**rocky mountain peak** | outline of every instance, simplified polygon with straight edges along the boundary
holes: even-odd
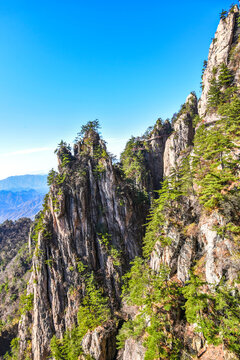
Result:
[[[222,64],[229,65],[231,61],[231,52],[236,44],[237,39],[239,34],[239,29],[237,23],[239,16],[239,9],[237,5],[234,5],[231,9],[226,17],[224,16],[220,21],[217,30],[210,46],[208,58],[203,74],[202,79],[202,94],[199,103],[199,115],[202,117],[207,115],[208,105],[208,95],[211,84],[212,79],[217,70]]]
[[[163,160],[164,164],[164,175],[166,176],[170,175],[171,171],[180,163],[182,158],[186,156],[187,152],[191,151],[191,146],[193,145],[194,131],[194,119],[198,114],[198,101],[197,97],[195,93],[190,93],[187,98],[185,104],[183,104],[181,109],[178,114],[176,114],[174,119],[173,126],[174,131],[167,140],[164,152],[164,156]]]

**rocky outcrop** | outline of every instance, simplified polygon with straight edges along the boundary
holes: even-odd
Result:
[[[89,355],[93,358],[97,360],[106,360],[104,359],[114,360],[116,357],[116,337],[117,331],[116,326],[114,322],[108,323],[103,326],[98,327],[93,331],[87,333],[84,337],[82,341],[82,347],[85,354]]]
[[[163,181],[164,167],[164,162],[163,158],[166,142],[173,130],[169,121],[162,122],[159,118],[153,128],[152,126],[142,137],[131,138],[126,145],[125,149],[121,155],[121,166],[125,176],[133,182],[139,189],[147,192],[151,198],[151,196],[155,197],[154,190],[159,190],[161,186],[161,182]]]
[[[228,239],[218,235],[217,231],[212,229],[224,226],[224,219],[219,213],[213,212],[210,217],[201,207],[195,197],[181,198],[181,208],[177,214],[170,214],[171,218],[175,219],[181,219],[182,222],[180,227],[170,221],[165,225],[166,236],[171,239],[171,245],[163,247],[160,242],[157,242],[151,255],[150,262],[151,267],[157,272],[162,264],[166,264],[171,270],[171,276],[176,274],[178,279],[185,283],[189,278],[191,268],[197,263],[199,267],[199,271],[203,274],[208,283],[216,284],[224,277],[232,282],[236,277],[240,269],[240,260],[234,255],[236,252],[236,245]]]
[[[144,152],[145,163],[146,165],[146,169],[149,174],[150,180],[147,186],[148,191],[150,192],[153,190],[159,190],[163,180],[164,172],[164,154],[167,144],[168,139],[173,130],[171,124],[167,121],[160,125],[156,124],[154,129],[150,136],[146,141],[147,145],[147,151]]]
[[[180,163],[182,158],[186,157],[187,151],[191,151],[191,147],[193,146],[194,130],[194,126],[193,122],[194,118],[198,113],[197,104],[197,98],[195,94],[190,94],[187,98],[182,113],[180,111],[180,114],[176,120],[173,125],[173,132],[169,138],[167,139],[166,144],[164,151],[164,156],[163,160],[164,166],[164,176],[169,176],[172,170]]]
[[[220,20],[215,36],[210,46],[208,59],[207,62],[207,66],[203,74],[202,80],[203,88],[201,97],[199,103],[199,113],[200,117],[204,117],[204,121],[212,121],[212,114],[207,114],[208,104],[208,94],[210,87],[214,71],[216,69],[223,63],[227,65],[231,59],[231,51],[236,44],[238,36],[237,35],[238,29],[236,21],[238,14],[238,7],[234,6],[227,17],[224,19]]]
[[[144,360],[144,357],[146,350],[141,343],[131,338],[130,338],[126,340],[124,349],[122,354],[119,355],[118,360],[133,360],[131,359],[138,360]]]

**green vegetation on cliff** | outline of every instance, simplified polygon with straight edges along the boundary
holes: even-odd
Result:
[[[143,345],[146,347],[145,360],[164,359],[179,359],[181,347],[181,342],[177,337],[174,330],[174,322],[171,317],[173,313],[176,320],[181,310],[181,305],[180,288],[177,283],[169,280],[169,270],[163,266],[158,273],[154,272],[145,261],[140,258],[136,258],[132,264],[131,271],[124,276],[125,282],[123,289],[123,299],[130,305],[136,305],[141,308],[137,316],[132,320],[125,322],[120,331],[118,337],[118,348],[123,347],[127,338],[132,337],[139,341],[143,336]]]
[[[78,325],[74,328],[70,330],[67,330],[62,339],[57,339],[55,335],[51,341],[51,353],[55,360],[78,360],[80,355],[83,354],[81,343],[84,336],[87,332],[93,330],[98,326],[104,324],[111,316],[107,298],[103,295],[103,291],[97,285],[93,273],[83,275],[85,286],[85,293],[78,311]]]

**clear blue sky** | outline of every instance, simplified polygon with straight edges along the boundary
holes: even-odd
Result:
[[[53,150],[61,139],[73,141],[82,124],[97,118],[101,121],[103,137],[108,141],[110,150],[118,154],[123,147],[126,140],[132,135],[141,135],[158,117],[167,118],[177,111],[189,93],[194,89],[200,97],[200,79],[203,60],[207,58],[209,46],[219,21],[219,12],[231,5],[231,1],[217,0],[186,1],[134,0],[103,0],[99,1],[67,0],[8,0],[0,2],[0,123],[0,178],[12,175],[28,173],[45,172],[56,165]]]

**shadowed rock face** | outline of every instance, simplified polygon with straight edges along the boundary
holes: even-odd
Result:
[[[171,172],[181,161],[186,155],[186,152],[190,151],[193,145],[194,134],[194,130],[193,121],[195,116],[198,115],[197,102],[197,98],[195,94],[191,94],[187,97],[185,105],[186,109],[176,120],[173,126],[173,132],[169,138],[167,139],[166,144],[164,151],[164,156],[163,160],[164,166],[164,176],[169,176]]]
[[[150,192],[153,190],[159,190],[161,186],[161,182],[163,181],[164,171],[164,153],[166,146],[167,140],[172,132],[172,127],[167,120],[161,127],[156,126],[152,135],[147,141],[149,145],[149,150],[145,152],[144,156],[146,164],[146,168],[150,175],[149,177],[150,179],[149,183],[147,186],[148,191]]]

